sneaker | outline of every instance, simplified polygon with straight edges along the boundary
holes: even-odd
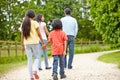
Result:
[[[34,75],[35,79],[39,79],[39,77],[37,73],[38,72],[34,72]]]
[[[29,79],[32,80],[34,80],[34,78]]]
[[[58,80],[58,77],[57,76],[53,76],[53,80]]]
[[[68,69],[72,69],[72,66],[71,66],[69,67],[68,68]]]
[[[39,68],[39,70],[42,70],[42,68]]]
[[[46,69],[51,69],[51,67],[47,67]]]
[[[67,77],[66,76],[65,73],[63,76],[62,74],[60,78],[62,79]]]

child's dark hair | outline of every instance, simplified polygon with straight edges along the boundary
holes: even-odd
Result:
[[[41,19],[43,15],[41,14],[39,14],[36,19],[37,22],[41,22],[42,20]]]
[[[52,24],[53,30],[60,29],[62,30],[62,24],[61,20],[57,19],[54,19],[52,22]]]
[[[22,27],[22,31],[23,35],[26,39],[30,36],[30,32],[31,26],[30,18],[34,18],[35,16],[35,12],[32,10],[28,10],[26,13],[25,19],[23,20]]]

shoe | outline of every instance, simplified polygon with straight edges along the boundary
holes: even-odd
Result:
[[[63,76],[62,74],[60,78],[62,79],[67,77],[66,76],[65,73]]]
[[[42,70],[40,67],[39,70]]]
[[[72,66],[71,66],[69,67],[68,68],[68,69],[72,69]]]
[[[53,76],[53,80],[58,80],[58,77],[57,76]]]
[[[47,67],[46,69],[51,69],[51,67]]]
[[[34,78],[29,79],[32,80],[34,80]]]
[[[39,77],[36,71],[35,70],[34,75],[35,79],[39,79]]]

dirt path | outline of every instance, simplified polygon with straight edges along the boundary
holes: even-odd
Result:
[[[115,52],[119,50],[113,50],[115,51],[110,51],[100,52],[88,54],[82,54],[76,55],[74,56],[73,69],[69,70],[70,69],[65,69],[65,70],[67,77],[66,79],[60,79],[63,80],[120,80],[120,69],[118,69],[116,65],[112,64],[109,64],[101,62],[97,60],[98,56],[103,55],[101,54],[106,54],[111,52]],[[5,76],[0,77],[0,80],[29,80],[29,74],[28,76],[27,66],[23,67],[17,70],[15,70],[4,75]],[[44,70],[40,71],[39,70],[40,80],[52,80],[51,74],[52,72],[52,70],[48,70],[42,69]],[[52,66],[52,59],[50,59],[50,66]],[[44,67],[44,63],[42,63],[43,65],[43,69]]]

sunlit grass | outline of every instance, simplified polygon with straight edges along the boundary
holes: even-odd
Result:
[[[76,45],[75,48],[75,53],[77,54],[80,53],[78,54],[83,53],[88,53],[102,51],[111,50],[110,46],[106,46],[95,44],[93,45],[88,45],[80,46]]]
[[[105,54],[99,57],[98,60],[108,63],[112,63],[117,64],[120,69],[120,52],[116,52],[116,53]]]
[[[27,63],[26,59],[24,59],[20,57],[21,58],[9,58],[11,59],[5,58],[7,59],[3,58],[1,59],[0,57],[0,63],[1,61],[0,66],[0,76],[8,72],[18,68],[24,65],[27,65]],[[2,61],[2,59],[3,59],[3,60]],[[8,61],[7,62],[7,60],[8,60]]]

